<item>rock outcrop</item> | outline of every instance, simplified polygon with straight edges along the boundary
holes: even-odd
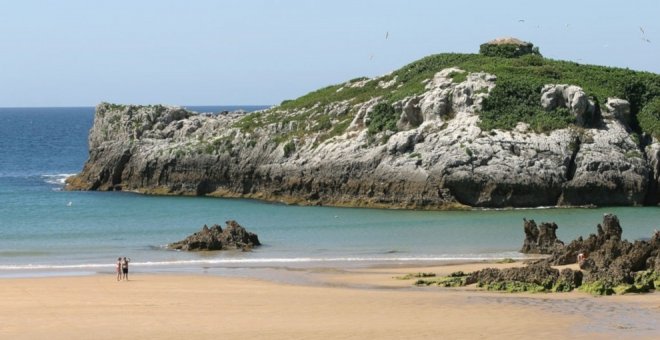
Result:
[[[648,241],[640,240],[631,243],[621,238],[622,228],[616,215],[605,214],[602,223],[597,225],[597,234],[592,234],[586,239],[580,237],[565,246],[555,243],[549,257],[526,267],[501,270],[491,268],[471,273],[466,280],[466,284],[477,283],[490,289],[503,290],[516,289],[520,290],[567,291],[584,285],[584,290],[599,294],[621,293],[657,289],[660,282],[660,232],[656,231]],[[524,226],[526,237],[522,250],[536,247],[538,243],[532,242],[540,233],[532,221],[525,221]],[[551,265],[564,265],[577,263],[582,271],[574,271],[570,269],[559,270],[551,268]],[[547,228],[553,235],[557,227],[554,223],[543,223]],[[543,239],[557,241],[555,235]]]
[[[619,294],[631,292],[646,292],[660,288],[660,232],[656,231],[648,241],[636,241],[632,243],[621,239],[622,229],[616,216],[611,214],[606,214],[603,219],[603,223],[597,226],[597,234],[592,234],[585,240],[580,237],[566,246],[553,235],[557,227],[555,223],[543,223],[538,229],[533,221],[524,221],[526,238],[522,250],[530,248],[537,251],[540,230],[546,230],[548,235],[542,239],[551,241],[551,257],[534,261],[523,267],[515,267],[503,269],[487,268],[471,273],[456,272],[447,277],[417,280],[416,285],[462,286],[472,284],[490,290],[517,292],[566,292],[578,288],[586,292],[602,295]],[[579,262],[580,271],[567,268],[560,270],[551,266],[572,264]]]
[[[524,219],[524,225],[525,239],[522,247],[521,252],[527,254],[550,254],[563,247],[564,243],[556,238],[556,229],[559,227],[554,223],[542,223],[537,226],[534,220],[529,220]]]
[[[570,291],[582,285],[583,276],[581,272],[568,269],[559,270],[551,267],[546,263],[538,263],[527,266],[502,269],[488,268],[474,272],[469,274],[466,280],[466,284],[477,283],[479,287],[484,287],[490,290],[503,290],[515,292],[520,291],[554,291],[561,292]]]
[[[181,241],[169,244],[168,248],[179,250],[192,251],[207,251],[233,249],[241,249],[245,251],[250,250],[255,246],[261,245],[257,235],[249,232],[235,221],[231,220],[226,222],[226,226],[224,230],[217,224],[209,228],[207,225],[204,225],[201,231],[197,232]]]
[[[176,107],[99,104],[89,138],[89,158],[81,173],[67,180],[67,188],[77,190],[126,190],[151,194],[200,195],[254,198],[300,204],[432,209],[466,207],[505,207],[607,205],[641,205],[647,202],[657,202],[658,184],[658,143],[649,143],[644,153],[629,132],[624,101],[611,99],[597,127],[577,126],[536,134],[523,122],[513,131],[492,130],[486,132],[479,127],[481,104],[496,85],[497,76],[482,72],[467,72],[458,68],[446,68],[425,81],[425,92],[400,99],[392,104],[397,131],[370,133],[366,128],[374,118],[374,108],[385,100],[381,96],[358,101],[346,100],[291,109],[279,107],[252,114],[201,115]],[[549,109],[562,106],[574,113],[577,123],[597,112],[599,108],[576,86],[551,84],[543,88],[540,105]],[[394,76],[385,80],[357,80],[335,90],[362,88],[372,81],[394,91],[400,84]]]

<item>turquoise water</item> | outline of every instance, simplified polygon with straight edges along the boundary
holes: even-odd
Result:
[[[133,271],[160,272],[222,271],[227,268],[347,266],[361,266],[386,263],[431,263],[460,260],[476,260],[508,257],[525,258],[517,252],[523,241],[522,218],[558,222],[558,237],[565,241],[594,232],[604,213],[611,212],[618,214],[624,229],[624,238],[635,239],[650,236],[654,229],[660,229],[660,209],[656,207],[585,209],[537,209],[498,211],[437,212],[290,206],[247,200],[194,197],[159,197],[117,192],[67,192],[61,190],[64,178],[80,170],[87,156],[87,133],[92,124],[93,108],[41,108],[37,109],[0,109],[0,277],[35,275],[65,275],[81,273],[112,272],[118,255],[132,258]],[[227,219],[233,219],[257,234],[264,245],[251,252],[184,253],[165,249],[164,245],[184,238],[207,224],[223,224]],[[205,107],[202,111],[223,111],[227,107]]]

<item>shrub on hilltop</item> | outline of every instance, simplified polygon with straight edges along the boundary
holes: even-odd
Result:
[[[335,117],[328,123],[323,124],[321,116],[326,115],[329,107],[337,103],[346,102],[353,106],[378,97],[384,103],[372,117],[373,121],[368,128],[371,134],[386,129],[395,131],[396,118],[388,108],[395,102],[427,91],[426,84],[441,70],[452,67],[457,67],[468,72],[486,72],[497,76],[496,85],[485,101],[480,116],[482,129],[513,129],[519,121],[527,123],[536,131],[545,132],[566,127],[574,122],[571,114],[562,108],[547,112],[540,107],[541,88],[546,84],[569,84],[579,86],[596,103],[605,103],[610,96],[628,100],[631,105],[631,126],[634,132],[645,132],[658,135],[658,104],[654,99],[660,97],[660,75],[620,68],[581,64],[544,58],[533,44],[511,39],[483,44],[479,54],[446,53],[428,56],[381,77],[370,79],[362,77],[340,84],[325,87],[293,100],[287,100],[278,107],[248,116],[234,126],[252,131],[256,128],[277,122],[287,123],[292,120],[305,123],[297,125],[297,130],[278,140],[286,140],[294,135],[299,137],[315,133],[333,135],[342,132],[358,110],[350,110],[340,117]],[[342,129],[334,128],[341,123]],[[383,83],[393,83],[385,87]]]
[[[538,47],[533,47],[533,43],[526,42],[513,38],[499,38],[483,44],[480,47],[479,54],[490,57],[515,58],[525,55],[531,54],[540,55]]]

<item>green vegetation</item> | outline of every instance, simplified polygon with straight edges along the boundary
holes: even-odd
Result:
[[[435,273],[419,272],[417,273],[412,273],[404,275],[405,276],[396,277],[396,279],[403,280],[409,280],[415,278],[422,278],[435,277],[436,275]]]
[[[565,279],[560,276],[556,283],[555,283],[551,289],[552,292],[568,292],[572,291],[578,287],[575,282],[568,280]]]
[[[556,280],[550,277],[541,282],[503,281],[497,282],[477,281],[476,286],[490,291],[521,292],[569,292],[576,289],[595,295],[605,295],[648,292],[657,289],[660,285],[660,273],[651,270],[636,272],[633,283],[627,284],[615,284],[606,280],[601,280],[593,282],[575,282],[570,277],[565,277],[561,276]],[[401,280],[406,280],[417,279],[414,284],[420,286],[461,287],[474,282],[471,276],[475,273],[466,273],[459,271],[446,276],[436,277],[435,273],[414,273],[395,278]],[[511,263],[516,261],[510,259],[504,259],[501,263]]]
[[[126,105],[111,103],[104,102],[100,104],[102,105],[106,105],[107,109],[113,111],[123,110],[128,106]]]
[[[461,287],[466,285],[469,275],[461,271],[458,271],[446,276],[429,279],[420,279],[415,282],[415,285],[420,286],[431,286],[431,285],[443,287]]]
[[[294,142],[293,141],[289,141],[289,142],[285,144],[283,148],[284,154],[285,157],[289,157],[296,149],[296,146]]]
[[[660,284],[660,274],[652,270],[637,272],[634,278],[634,282],[631,284],[621,284],[615,285],[609,282],[602,281],[598,281],[582,284],[579,288],[580,291],[586,292],[595,295],[610,295],[615,294],[619,295],[629,293],[641,293],[656,289]]]
[[[516,261],[514,259],[510,258],[506,258],[502,259],[496,262],[499,263],[504,264],[515,263]]]
[[[659,139],[660,139],[660,97],[656,97],[647,104],[641,111],[637,116],[638,122],[640,127],[642,131]],[[639,140],[639,137],[636,138]]]
[[[660,273],[652,270],[645,271],[641,271],[636,273],[634,280],[634,286],[640,291],[647,291],[655,289],[656,291],[660,286]]]
[[[545,111],[540,105],[540,94],[543,83],[525,79],[509,80],[506,79],[499,81],[488,97],[484,100],[480,114],[481,122],[481,128],[485,130],[499,129],[510,130],[514,128],[518,122],[528,123],[532,129],[538,132],[545,132],[567,127],[574,119],[568,110],[563,108],[552,111]]]
[[[593,295],[611,295],[615,293],[613,285],[607,282],[601,281],[595,281],[593,282],[583,283],[579,288],[580,291],[592,294]]]
[[[533,283],[522,282],[518,281],[508,281],[504,282],[494,282],[486,284],[487,283],[478,283],[477,286],[484,289],[491,291],[504,291],[512,293],[521,292],[530,292],[534,293],[547,292],[551,290],[551,287],[546,286]]]
[[[483,104],[483,110],[479,114],[481,118],[481,128],[485,130],[500,129],[509,130],[514,128],[518,122],[526,122],[536,132],[547,132],[574,124],[574,118],[567,109],[559,109],[549,112],[540,108],[540,89],[546,84],[570,84],[580,86],[595,103],[604,102],[609,97],[616,97],[628,100],[631,104],[631,125],[636,132],[645,132],[658,137],[660,133],[660,75],[619,68],[580,64],[543,58],[536,49],[512,59],[504,56],[513,53],[504,51],[509,47],[496,47],[497,52],[482,54],[464,54],[448,53],[429,56],[407,65],[379,79],[356,78],[346,83],[328,86],[295,99],[282,102],[280,106],[274,109],[247,115],[233,125],[245,132],[250,132],[274,123],[286,125],[292,121],[298,122],[294,129],[281,132],[282,136],[275,138],[280,142],[311,134],[317,134],[324,140],[344,132],[357,110],[352,110],[344,117],[329,116],[326,109],[328,104],[345,101],[350,105],[359,104],[378,97],[382,102],[370,117],[369,130],[371,134],[387,130],[396,131],[396,116],[392,107],[393,103],[404,98],[425,92],[425,85],[438,71],[451,67],[457,67],[467,72],[455,72],[450,76],[454,82],[463,81],[469,72],[487,72],[497,76],[497,84]],[[392,81],[396,84],[385,89],[378,83]]]
[[[452,72],[448,75],[452,78],[452,82],[456,83],[460,83],[466,80],[467,78],[468,72]]]
[[[511,42],[509,43],[485,43],[480,46],[479,54],[491,57],[512,58],[516,58],[524,55],[533,54],[540,55],[538,48],[533,48],[533,44],[529,43],[520,42],[520,43]]]
[[[375,134],[379,132],[388,130],[396,132],[397,130],[396,123],[398,118],[392,105],[383,102],[376,105],[370,115],[370,120],[368,123],[368,130],[369,134]]]

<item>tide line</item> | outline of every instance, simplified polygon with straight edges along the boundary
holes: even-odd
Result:
[[[443,256],[441,257],[338,257],[318,258],[310,257],[288,258],[268,258],[246,259],[209,259],[191,260],[157,261],[131,262],[132,267],[184,266],[187,265],[220,265],[224,264],[231,265],[242,264],[246,265],[271,264],[312,263],[353,263],[376,262],[381,263],[385,262],[389,263],[396,262],[441,262],[464,261],[485,261],[497,259],[503,257],[485,256]],[[0,271],[23,270],[52,270],[75,269],[101,269],[114,268],[115,263],[92,263],[90,264],[31,264],[9,265],[0,265]],[[513,257],[514,260],[521,260],[530,259],[529,256]]]

